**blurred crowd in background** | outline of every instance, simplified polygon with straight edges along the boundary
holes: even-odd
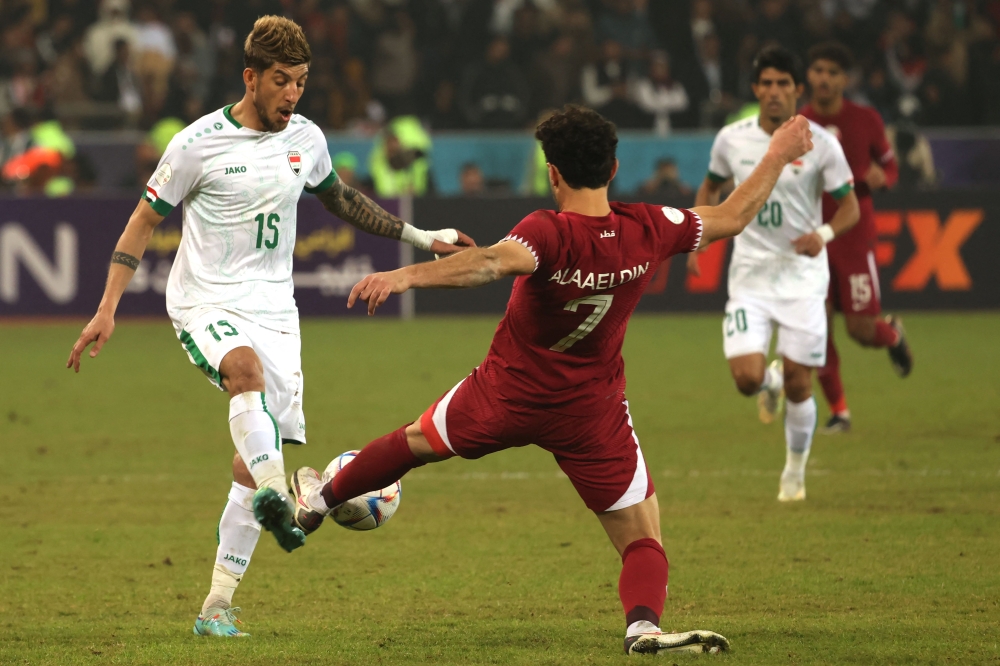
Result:
[[[602,112],[621,128],[667,134],[675,129],[719,127],[751,101],[752,56],[763,46],[775,41],[803,56],[810,45],[830,38],[844,42],[857,56],[848,96],[877,108],[887,122],[931,127],[1000,124],[1000,0],[0,0],[0,166],[8,171],[44,169],[59,151],[77,183],[86,181],[87,165],[73,163],[67,131],[133,128],[150,133],[148,158],[154,160],[163,140],[194,119],[242,97],[242,43],[257,16],[270,13],[287,15],[302,24],[313,50],[313,67],[299,111],[326,129],[371,136],[397,117],[416,118],[425,130],[522,130],[533,126],[543,111],[579,101]],[[7,164],[29,144],[52,148],[25,164]]]

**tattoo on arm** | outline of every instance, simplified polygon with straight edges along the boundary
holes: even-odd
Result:
[[[126,253],[116,251],[112,253],[111,264],[121,264],[135,271],[138,267],[140,263],[139,259]]]
[[[348,223],[365,232],[398,240],[401,236],[404,223],[401,219],[387,212],[366,196],[338,179],[331,187],[319,195],[320,200],[328,211]]]

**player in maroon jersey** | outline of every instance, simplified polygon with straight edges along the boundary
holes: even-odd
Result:
[[[492,247],[471,249],[453,257],[365,277],[351,292],[348,305],[367,300],[370,315],[391,294],[414,288],[480,286],[509,275],[517,275],[506,312],[484,362],[435,403],[419,419],[368,444],[354,460],[325,485],[313,468],[301,468],[293,476],[297,523],[308,532],[317,528],[331,508],[358,495],[388,486],[414,467],[456,456],[473,459],[507,448],[535,444],[551,452],[589,509],[595,512],[624,562],[618,587],[627,623],[626,653],[727,650],[728,640],[710,631],[663,633],[658,627],[667,591],[668,565],[661,543],[658,504],[625,397],[624,363],[621,354],[627,323],[655,269],[666,258],[739,233],[753,219],[772,190],[783,167],[812,149],[808,120],[796,116],[774,133],[768,152],[751,176],[720,206],[686,210],[642,204],[609,203],[606,189],[617,171],[615,126],[593,111],[570,106],[540,124],[536,133],[548,162],[549,179],[559,211],[537,211],[519,222],[505,239]]]
[[[893,368],[903,378],[910,373],[913,361],[900,319],[891,315],[881,318],[880,286],[874,251],[876,237],[872,191],[892,187],[898,178],[898,165],[886,137],[882,119],[874,109],[858,105],[843,97],[852,63],[851,52],[844,46],[833,41],[813,46],[809,53],[808,81],[811,91],[811,102],[801,110],[801,114],[832,132],[840,141],[854,176],[856,193],[860,207],[860,218],[856,226],[828,244],[827,249],[831,276],[827,306],[830,325],[827,341],[826,366],[817,373],[832,416],[821,432],[831,434],[850,430],[850,417],[839,368],[839,357],[834,343],[832,323],[834,309],[843,312],[849,336],[865,347],[887,348]],[[823,195],[823,221],[828,221],[837,210],[836,202],[828,195]]]

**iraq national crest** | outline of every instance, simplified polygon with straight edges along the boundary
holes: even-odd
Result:
[[[289,151],[287,154],[287,159],[291,169],[296,176],[300,175],[301,169],[301,154],[297,151]]]

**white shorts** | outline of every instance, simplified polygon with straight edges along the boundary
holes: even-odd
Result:
[[[225,390],[218,369],[224,357],[236,347],[251,347],[263,364],[265,384],[265,401],[267,410],[276,420],[283,443],[305,444],[305,422],[302,408],[303,376],[301,369],[301,340],[299,335],[262,327],[243,317],[230,311],[216,310],[205,310],[188,319],[185,324],[173,321],[176,333],[191,362],[202,370],[211,382],[221,390]]]
[[[824,297],[785,300],[756,298],[743,296],[728,299],[723,322],[724,352],[727,359],[757,353],[768,354],[774,326],[778,328],[777,354],[805,366],[822,367],[826,361],[827,329],[827,315]]]

